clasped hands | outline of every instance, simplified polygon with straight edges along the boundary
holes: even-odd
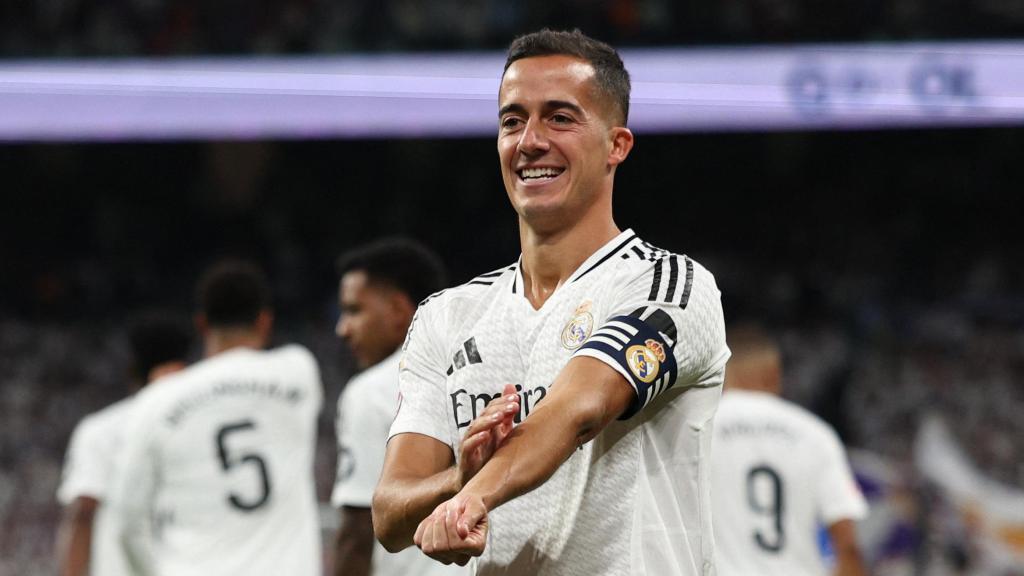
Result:
[[[500,397],[490,402],[482,413],[472,421],[460,445],[460,455],[457,472],[459,490],[455,496],[437,506],[434,511],[419,524],[414,536],[414,542],[425,554],[443,563],[465,565],[472,557],[481,555],[486,545],[488,526],[488,510],[481,496],[464,489],[469,482],[483,467],[513,431],[513,419],[519,411],[519,398],[513,385],[506,384]]]

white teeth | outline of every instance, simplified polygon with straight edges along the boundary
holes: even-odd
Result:
[[[545,167],[541,167],[539,168],[526,168],[521,171],[521,175],[523,179],[537,178],[554,177],[558,176],[563,171],[560,169]]]

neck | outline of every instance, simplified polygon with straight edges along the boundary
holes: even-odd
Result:
[[[539,309],[558,287],[565,283],[587,258],[620,233],[609,212],[606,218],[583,219],[568,227],[564,227],[552,232],[541,232],[531,227],[520,217],[520,236],[522,251],[522,266],[525,294],[535,309]]]
[[[256,330],[249,328],[218,328],[209,330],[204,340],[204,357],[208,358],[235,348],[242,348],[261,349],[265,344],[265,340]]]

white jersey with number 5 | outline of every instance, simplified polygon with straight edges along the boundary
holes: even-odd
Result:
[[[841,520],[862,518],[866,511],[866,503],[855,482],[838,436],[827,424],[802,407],[767,393],[730,389],[724,395],[716,418],[713,451],[713,505],[719,576],[824,576],[827,572],[818,544],[818,530]]]
[[[307,349],[293,345],[269,351],[238,348],[217,355],[152,384],[139,393],[128,424],[111,500],[116,509],[123,544],[136,571],[142,574],[177,576],[280,576],[319,576],[321,551],[313,473],[316,421],[323,398],[318,366]]]
[[[617,371],[634,391],[634,401],[623,416],[578,450],[542,486],[491,511],[488,545],[476,568],[479,575],[526,574],[533,576],[568,576],[711,575],[714,571],[709,492],[711,426],[729,353],[725,340],[720,294],[710,273],[690,258],[652,247],[627,230],[591,255],[537,311],[523,295],[523,275],[518,264],[485,275],[429,299],[420,306],[407,340],[399,382],[403,399],[390,435],[412,432],[427,435],[449,445],[455,452],[468,426],[490,400],[501,395],[504,383],[514,384],[521,398],[516,424],[542,403],[557,375],[573,356],[589,356]]]

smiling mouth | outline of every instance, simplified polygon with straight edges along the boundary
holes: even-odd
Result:
[[[536,168],[524,168],[516,171],[516,173],[523,182],[536,182],[538,183],[552,180],[556,178],[564,172],[564,168],[544,167]]]

